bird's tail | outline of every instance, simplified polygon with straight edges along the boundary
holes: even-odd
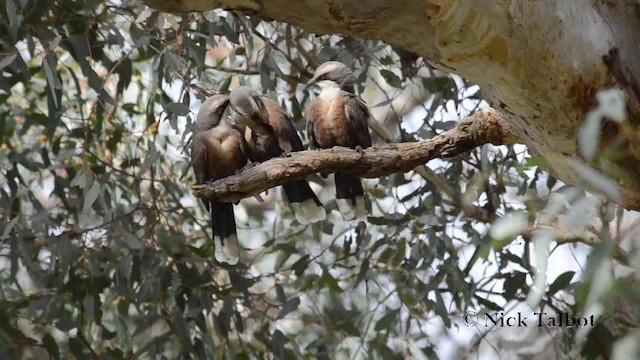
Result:
[[[336,195],[338,208],[344,220],[363,220],[366,216],[366,209],[364,196],[364,192],[360,178],[339,172],[335,173]]]
[[[323,206],[309,185],[305,180],[296,180],[294,181],[283,184],[284,193],[298,222],[304,225],[324,220],[326,217],[326,212]]]
[[[231,265],[237,264],[239,260],[239,249],[236,231],[236,227],[233,207],[232,203],[211,202],[211,211],[214,245],[214,253],[216,261],[220,263],[227,263]]]

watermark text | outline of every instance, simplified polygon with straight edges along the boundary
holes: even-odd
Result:
[[[472,311],[466,311],[462,316],[462,322],[467,326],[490,327],[564,327],[568,328],[577,327],[596,327],[595,316],[580,316],[566,312],[561,313],[534,312],[529,314],[525,314],[521,312],[513,312],[506,314],[503,312],[479,313]]]

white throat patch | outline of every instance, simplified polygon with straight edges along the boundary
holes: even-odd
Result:
[[[321,90],[320,97],[327,98],[331,98],[339,96],[341,92],[341,90],[339,86],[336,82],[328,80],[324,80],[317,82],[318,88],[319,86]]]

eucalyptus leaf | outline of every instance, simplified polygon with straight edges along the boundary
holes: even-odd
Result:
[[[172,102],[174,103],[167,104],[166,109],[168,112],[181,116],[186,116],[189,112],[189,108],[184,104],[180,102]]]
[[[277,313],[276,319],[280,319],[284,317],[288,314],[296,310],[300,304],[300,300],[297,296],[292,298],[288,299],[286,303],[282,306],[281,310]]]
[[[86,192],[84,198],[84,200],[82,210],[83,213],[88,213],[94,203],[98,197],[99,194],[101,190],[101,187],[99,182],[94,180],[92,185],[91,186]]]

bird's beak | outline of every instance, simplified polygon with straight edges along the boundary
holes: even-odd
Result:
[[[309,89],[313,86],[315,86],[318,79],[318,76],[315,76],[307,82],[303,90],[305,91],[309,91]]]
[[[228,107],[229,103],[229,99],[228,96],[225,96],[220,102],[218,106],[216,106],[218,115],[222,117]]]
[[[250,125],[250,121],[247,116],[231,105],[229,105],[230,113],[229,119],[230,119],[233,124],[244,127]]]

